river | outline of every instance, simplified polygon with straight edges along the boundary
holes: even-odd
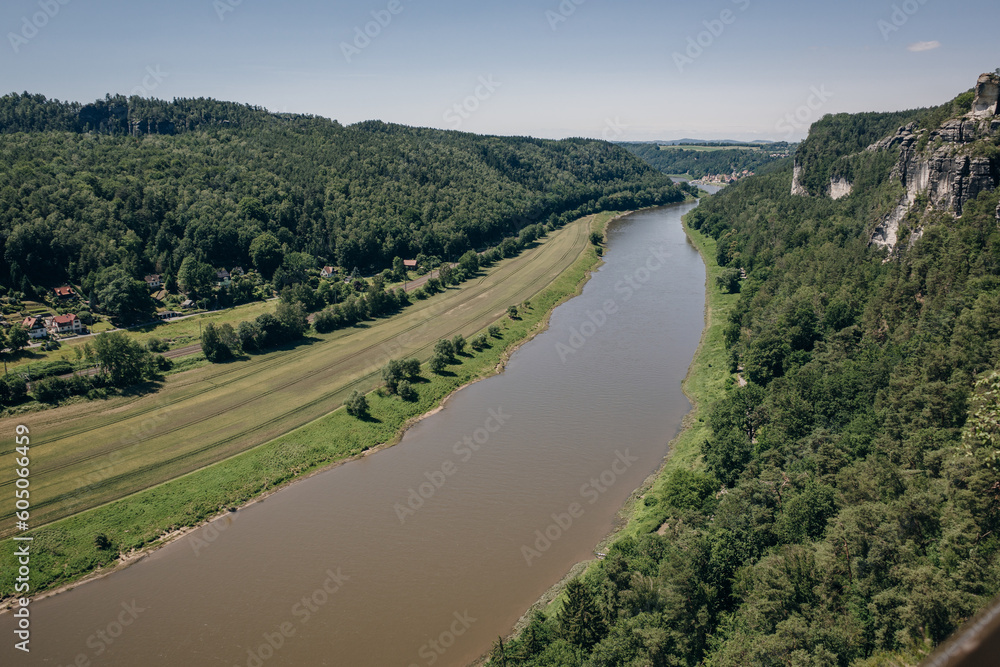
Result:
[[[469,386],[450,398],[443,409],[409,429],[399,445],[316,475],[185,536],[130,567],[70,591],[32,603],[31,656],[12,650],[13,616],[0,616],[3,665],[233,666],[308,665],[387,666],[466,665],[486,651],[497,636],[507,634],[522,613],[577,562],[593,558],[593,547],[613,529],[618,511],[632,492],[660,465],[690,406],[679,387],[697,346],[703,324],[705,268],[697,252],[686,239],[680,219],[695,204],[682,204],[628,215],[609,227],[606,261],[577,296],[554,310],[549,328],[513,354],[504,373]]]

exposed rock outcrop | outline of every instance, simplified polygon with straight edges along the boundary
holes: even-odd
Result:
[[[791,190],[791,194],[794,196],[808,196],[808,193],[804,186],[801,185],[800,179],[803,168],[798,162],[795,162],[793,168],[793,176]]]
[[[853,184],[845,178],[837,176],[831,177],[830,190],[830,197],[835,200],[838,200],[851,194],[853,188]]]
[[[979,78],[972,110],[963,117],[951,119],[935,130],[919,130],[914,122],[899,129],[895,134],[872,145],[867,150],[876,151],[899,149],[899,160],[891,175],[899,180],[906,190],[897,207],[876,226],[870,241],[876,245],[894,248],[898,237],[899,225],[921,195],[926,195],[927,207],[961,216],[965,204],[983,192],[1000,186],[1000,160],[982,155],[983,140],[991,140],[1000,130],[1000,119],[998,115],[998,77],[986,73]]]
[[[979,77],[975,90],[976,96],[972,108],[971,115],[978,117],[991,117],[996,115],[1000,110],[1000,83],[996,74],[984,74]]]

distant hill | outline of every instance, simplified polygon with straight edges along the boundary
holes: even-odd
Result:
[[[653,167],[666,174],[688,174],[695,178],[701,178],[710,175],[741,173],[745,170],[753,172],[771,163],[790,155],[791,146],[784,142],[771,142],[767,144],[748,144],[733,142],[699,142],[695,143],[691,140],[684,140],[685,144],[620,143],[621,146]],[[712,145],[720,146],[719,150],[705,150]],[[693,147],[685,150],[684,145]]]
[[[71,281],[79,283],[111,266],[123,267],[136,278],[148,272],[175,275],[186,256],[217,267],[253,266],[250,243],[267,232],[289,253],[306,253],[306,259],[366,270],[389,267],[394,257],[434,256],[453,260],[467,250],[495,244],[533,223],[561,223],[578,214],[609,208],[622,209],[681,200],[684,194],[662,175],[611,143],[579,139],[560,141],[475,135],[368,121],[349,126],[318,116],[272,113],[263,108],[203,98],[166,101],[109,96],[91,103],[63,102],[25,93],[0,97],[0,287],[24,290]]]
[[[724,139],[722,140],[711,140],[684,138],[685,139],[626,142],[618,142],[622,143],[653,144],[668,146],[681,145],[715,144],[720,145],[762,145],[766,144],[779,143],[771,140],[765,140],[745,141]]]

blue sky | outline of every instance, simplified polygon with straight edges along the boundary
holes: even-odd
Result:
[[[203,96],[256,104],[278,111],[313,113],[348,123],[371,119],[484,133],[553,137],[582,136],[641,140],[689,137],[799,139],[809,123],[830,112],[898,109],[938,104],[971,87],[979,73],[1000,67],[1000,50],[994,33],[1000,13],[994,0],[850,0],[820,3],[779,0],[721,0],[682,3],[645,0],[512,0],[501,2],[443,0],[286,1],[244,0],[5,0],[0,11],[0,93],[27,91],[61,99],[90,101],[109,92],[165,98]]]

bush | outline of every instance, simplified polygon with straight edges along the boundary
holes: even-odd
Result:
[[[412,402],[417,400],[418,395],[412,384],[407,380],[401,380],[398,386],[398,395],[404,400]]]
[[[342,326],[342,317],[339,311],[331,308],[327,308],[316,314],[313,321],[313,327],[319,333],[328,333],[334,331]]]
[[[411,380],[420,376],[421,365],[419,360],[415,358],[408,358],[408,359],[401,361],[403,370],[407,378]]]
[[[146,347],[147,350],[154,353],[161,353],[166,351],[170,348],[164,340],[154,337],[147,340]]]
[[[391,360],[383,367],[381,375],[382,379],[390,393],[397,393],[399,383],[403,380],[405,373],[402,361],[395,360]]]
[[[488,347],[489,347],[488,339],[485,334],[480,334],[472,339],[470,345],[474,350],[479,351]]]
[[[365,395],[356,390],[351,393],[345,404],[347,413],[352,416],[361,418],[368,414],[369,407]]]
[[[734,294],[740,292],[740,270],[733,268],[728,268],[723,270],[721,274],[716,279],[716,283],[719,288],[725,292],[730,294]]]
[[[54,377],[49,377],[33,382],[32,393],[37,401],[45,403],[55,403],[69,395],[62,380]]]
[[[597,231],[592,231],[589,237],[590,242],[594,245],[598,246],[602,244],[604,240],[604,237],[602,233]]]
[[[435,343],[434,350],[435,356],[439,356],[445,359],[446,363],[453,360],[455,355],[455,348],[453,342],[446,339],[440,339]]]
[[[491,337],[498,338],[502,338],[501,329],[498,324],[493,324],[488,327],[488,333]]]
[[[510,305],[507,309],[507,315],[512,319],[518,319],[518,308],[514,305]]]
[[[437,374],[441,374],[447,369],[448,359],[440,354],[436,353],[431,359],[429,363],[429,367],[432,372]]]

